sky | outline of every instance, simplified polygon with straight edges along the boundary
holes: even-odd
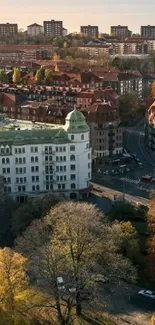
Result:
[[[0,22],[2,23],[11,22],[9,23],[17,22],[20,29],[21,28],[26,29],[26,26],[35,22],[43,25],[43,20],[49,20],[53,19],[58,20],[63,20],[65,29],[66,27],[69,32],[80,31],[80,25],[99,25],[99,32],[110,32],[110,26],[119,24],[128,26],[131,31],[139,33],[141,25],[155,25],[154,13],[155,11],[155,0],[106,0],[65,0],[6,0],[4,1],[0,0]]]

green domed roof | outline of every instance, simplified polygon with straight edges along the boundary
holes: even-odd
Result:
[[[89,128],[86,122],[86,120],[83,114],[75,108],[74,109],[74,110],[69,113],[66,118],[66,122],[65,127],[66,131],[70,133],[75,133],[88,132],[89,130]]]

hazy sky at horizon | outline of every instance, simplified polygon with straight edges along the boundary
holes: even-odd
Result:
[[[53,19],[58,20],[63,20],[65,29],[66,27],[69,32],[79,31],[79,25],[98,25],[100,32],[110,32],[110,25],[116,25],[120,24],[124,25],[128,25],[130,30],[134,32],[140,32],[140,25],[155,25],[154,17],[155,5],[155,1],[153,0],[145,1],[147,0],[107,0],[109,1],[101,0],[78,0],[77,2],[74,0],[12,0],[4,0],[1,4],[0,22],[17,22],[19,27],[26,29],[27,25],[35,22],[41,24],[43,23],[43,20],[49,20]]]

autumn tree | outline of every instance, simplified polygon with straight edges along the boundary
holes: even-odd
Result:
[[[155,97],[155,82],[153,82],[151,86],[151,93],[152,97]]]
[[[0,69],[0,83],[6,83],[7,81],[7,77],[4,69]]]
[[[151,318],[150,325],[155,325],[155,315],[153,314]]]
[[[140,103],[137,93],[132,92],[134,93],[129,93],[124,96],[121,96],[120,99],[120,115],[122,122],[128,122],[132,119],[133,119],[137,118],[139,113]]]
[[[12,80],[14,84],[20,84],[21,80],[21,74],[19,68],[14,68],[13,77],[12,75]]]
[[[49,69],[45,69],[45,74],[44,83],[47,85],[51,85],[52,83],[52,71]]]
[[[58,320],[60,325],[68,324],[71,320],[75,301],[76,315],[81,315],[84,299],[94,306],[94,300],[97,296],[97,285],[95,277],[99,273],[113,281],[127,279],[131,281],[135,280],[136,274],[135,270],[129,260],[120,254],[120,247],[114,236],[114,229],[112,232],[113,225],[108,224],[104,215],[95,206],[84,203],[62,202],[57,205],[49,211],[43,220],[35,221],[16,242],[16,248],[29,258],[29,266],[32,272],[38,281],[53,297],[55,304],[51,307],[56,311]],[[62,275],[64,280],[63,285],[58,284],[57,280]],[[64,307],[66,311],[64,315]]]
[[[43,83],[43,75],[40,69],[39,68],[36,72],[35,77],[35,81],[37,85],[42,85]]]

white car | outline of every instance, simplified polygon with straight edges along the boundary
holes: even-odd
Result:
[[[137,293],[140,295],[144,297],[149,298],[153,300],[155,300],[155,292],[148,290],[141,290]]]

